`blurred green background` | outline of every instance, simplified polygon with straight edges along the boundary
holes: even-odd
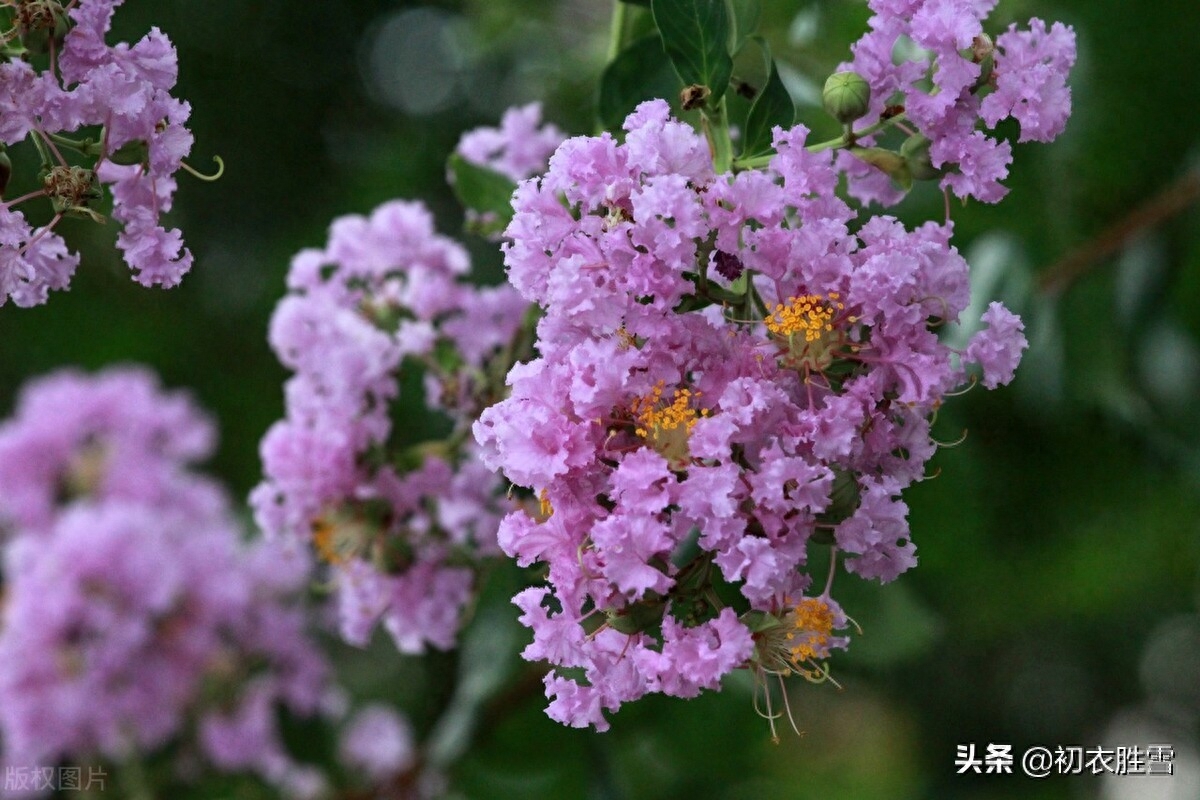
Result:
[[[526,641],[506,600],[518,578],[501,570],[470,633],[472,646],[501,652],[509,689],[498,686],[472,746],[452,773],[453,783],[470,798],[969,798],[1200,799],[1200,557],[1200,228],[1197,224],[1200,86],[1193,55],[1200,14],[1193,0],[1165,0],[1151,7],[1114,0],[1003,1],[991,17],[992,33],[1033,16],[1072,24],[1079,38],[1079,60],[1072,78],[1075,110],[1065,135],[1052,145],[1016,145],[1007,199],[998,206],[954,206],[958,245],[975,267],[977,302],[1000,297],[1025,316],[1031,347],[1013,385],[991,394],[978,389],[947,404],[934,429],[942,442],[965,441],[936,455],[929,480],[906,492],[921,566],[886,588],[839,580],[839,600],[865,631],[832,665],[845,690],[794,682],[790,702],[805,736],[771,744],[767,724],[754,714],[750,681],[732,681],[725,692],[690,702],[653,698],[623,708],[606,735],[564,729],[544,718],[539,685],[530,686],[514,653]],[[399,196],[426,200],[446,233],[460,232],[463,215],[444,184],[444,162],[463,129],[496,122],[507,105],[542,100],[548,117],[573,134],[594,132],[595,85],[604,60],[611,5],[593,0],[481,0],[439,3],[206,0],[129,0],[115,15],[116,37],[133,39],[158,24],[180,48],[179,95],[193,103],[194,166],[219,153],[228,171],[215,185],[182,177],[174,215],[197,261],[180,288],[164,292],[136,287],[110,247],[116,231],[69,219],[60,230],[71,243],[90,244],[71,288],[37,309],[0,308],[0,410],[7,414],[22,381],[60,366],[142,362],[158,370],[168,387],[188,387],[219,420],[223,445],[211,465],[240,497],[258,480],[257,440],[281,413],[283,373],[264,338],[291,253],[323,244],[329,220]],[[834,129],[812,101],[867,19],[865,2],[768,0],[762,22],[805,123],[830,136]],[[1173,744],[1176,776],[1030,780],[1018,774],[974,778],[954,774],[956,744],[1031,746]],[[402,700],[425,729],[445,701],[446,685],[470,655],[406,661],[382,642],[368,654],[338,649],[348,680],[360,693]],[[941,195],[922,186],[895,212],[909,222],[941,217]],[[468,241],[483,279],[500,280],[495,246]]]

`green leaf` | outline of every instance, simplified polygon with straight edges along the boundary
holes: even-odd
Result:
[[[771,152],[774,126],[780,126],[786,129],[793,125],[795,117],[795,106],[772,61],[767,82],[756,98],[748,113],[744,128],[742,158],[761,156]]]
[[[651,5],[654,19],[662,38],[664,49],[684,86],[696,84],[706,86],[711,90],[710,103],[714,105],[719,102],[728,86],[732,73],[732,60],[729,53],[730,24],[725,0],[652,0]]]
[[[732,0],[730,6],[732,13],[732,20],[729,52],[736,55],[745,43],[757,30],[762,14],[761,0]]]
[[[607,66],[601,78],[598,108],[598,116],[605,129],[619,128],[624,119],[640,102],[657,97],[669,97],[677,91],[676,75],[663,49],[660,37],[656,34],[650,34],[634,42]]]
[[[511,199],[517,185],[509,178],[493,170],[473,164],[456,153],[448,158],[448,172],[455,195],[465,208],[474,214],[468,214],[468,228],[481,235],[497,234],[505,229],[513,214]]]
[[[631,5],[637,5],[647,7],[651,6],[650,0],[621,0],[621,1]]]

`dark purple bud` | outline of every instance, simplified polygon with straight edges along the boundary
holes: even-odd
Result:
[[[723,277],[731,281],[735,280],[740,277],[744,269],[743,262],[736,256],[719,250],[715,252],[713,261],[716,271]]]

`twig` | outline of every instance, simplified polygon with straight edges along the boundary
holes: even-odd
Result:
[[[1087,272],[1107,257],[1123,248],[1136,235],[1184,211],[1200,197],[1200,171],[1192,170],[1145,203],[1138,207],[1083,246],[1071,252],[1045,270],[1038,282],[1038,291],[1052,297],[1062,293]]]

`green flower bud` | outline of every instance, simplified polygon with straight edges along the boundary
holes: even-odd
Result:
[[[917,180],[931,180],[939,178],[944,174],[944,170],[933,166],[930,157],[931,140],[920,134],[915,134],[907,138],[901,147],[900,152],[911,176]]]
[[[822,97],[825,110],[841,123],[848,124],[866,114],[869,106],[871,93],[870,87],[866,80],[854,72],[846,71],[832,74],[825,83]]]

